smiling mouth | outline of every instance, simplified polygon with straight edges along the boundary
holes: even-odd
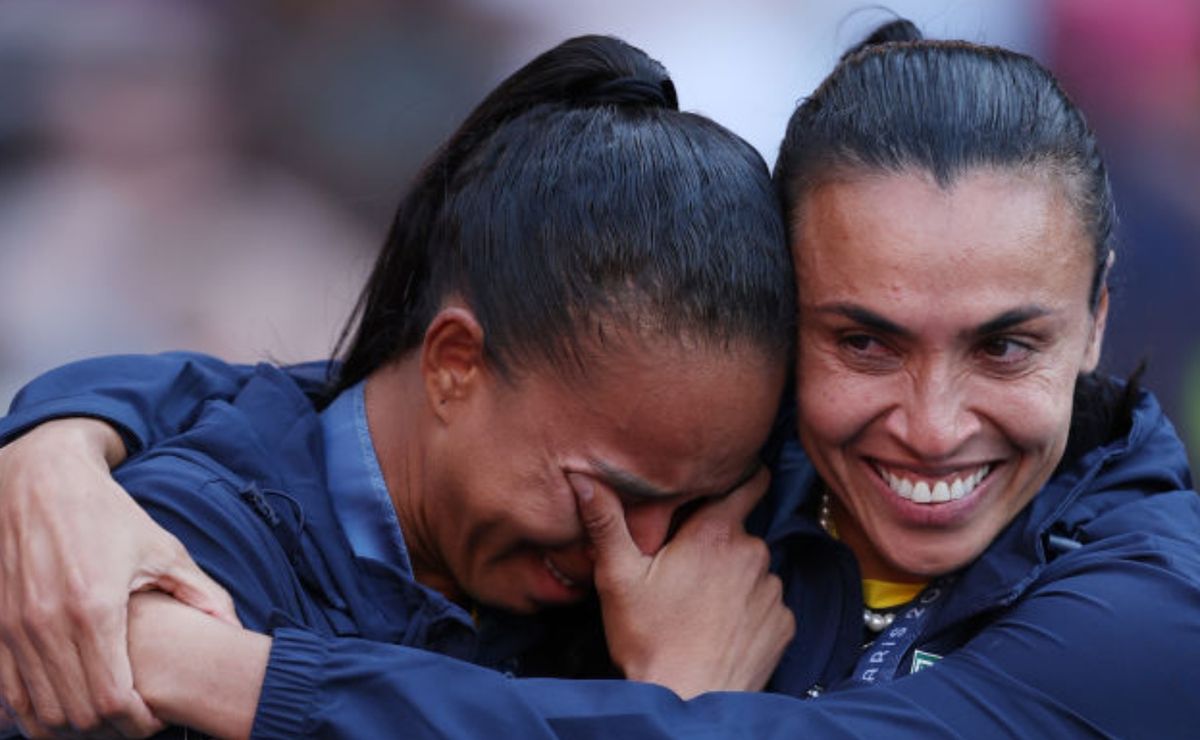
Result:
[[[993,466],[989,464],[982,465],[970,472],[966,472],[937,479],[912,478],[898,473],[894,473],[876,464],[875,469],[891,490],[903,499],[919,504],[942,503],[958,500],[972,493],[982,480],[987,477]]]
[[[547,570],[559,583],[568,588],[578,588],[578,584],[556,567],[550,559],[548,555],[543,555],[543,563]]]

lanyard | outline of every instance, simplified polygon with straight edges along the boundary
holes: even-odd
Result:
[[[953,578],[939,578],[925,588],[918,597],[899,613],[895,621],[870,644],[856,666],[850,681],[851,685],[871,685],[892,680],[896,675],[904,656],[919,638],[924,628],[948,595]]]

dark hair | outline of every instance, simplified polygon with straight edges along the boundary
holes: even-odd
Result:
[[[1049,71],[1028,56],[1004,49],[959,41],[925,41],[913,23],[900,19],[884,24],[844,56],[829,77],[792,114],[773,175],[789,226],[793,225],[802,194],[832,177],[871,171],[897,172],[910,168],[924,169],[944,188],[969,169],[981,167],[1053,168],[1066,182],[1071,202],[1091,239],[1094,252],[1094,275],[1089,297],[1093,311],[1098,302],[1114,240],[1115,211],[1107,174],[1094,136],[1080,111],[1069,99]]]
[[[547,360],[558,366],[578,364],[582,337],[603,335],[605,319],[625,320],[660,332],[720,343],[746,338],[785,357],[794,341],[794,298],[786,234],[765,163],[750,145],[707,118],[679,111],[674,86],[662,66],[637,49],[611,37],[587,36],[569,40],[541,55],[508,78],[477,107],[424,168],[400,206],[355,313],[361,316],[334,389],[340,390],[364,378],[376,368],[421,345],[426,328],[449,295],[465,300],[485,330],[485,358],[503,374],[525,361]]]

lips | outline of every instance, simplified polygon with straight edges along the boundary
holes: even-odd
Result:
[[[930,504],[943,503],[958,500],[970,494],[988,474],[992,468],[989,463],[973,468],[960,471],[950,475],[937,478],[918,477],[904,471],[893,471],[877,464],[876,469],[881,478],[886,482],[889,489],[901,498],[916,504]]]
[[[543,563],[547,570],[560,584],[569,589],[579,588],[577,582],[568,576],[555,566],[547,554],[543,558]]]

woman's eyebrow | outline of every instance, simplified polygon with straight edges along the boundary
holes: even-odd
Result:
[[[590,458],[589,461],[594,468],[596,477],[620,494],[628,497],[642,499],[667,499],[681,494],[660,488],[631,472],[614,466],[601,460]]]
[[[914,336],[911,331],[858,304],[846,303],[833,303],[816,306],[816,312],[843,316],[883,334],[905,338]],[[968,331],[971,336],[979,337],[999,333],[1026,322],[1052,314],[1053,310],[1037,303],[1006,310]]]
[[[820,313],[839,315],[850,319],[857,323],[873,329],[882,334],[907,338],[912,336],[912,332],[887,319],[871,310],[857,304],[840,302],[839,303],[823,304],[816,307],[816,311]]]
[[[1032,304],[1005,311],[975,328],[971,333],[977,336],[987,336],[1005,331],[1028,321],[1054,313],[1050,308],[1036,304]]]
[[[618,493],[629,498],[648,500],[658,500],[684,496],[686,492],[663,489],[626,470],[611,465],[599,459],[589,458],[589,462],[595,469],[595,476]],[[739,488],[756,475],[763,463],[756,457],[742,473],[733,485],[723,490],[707,495],[724,496]]]

